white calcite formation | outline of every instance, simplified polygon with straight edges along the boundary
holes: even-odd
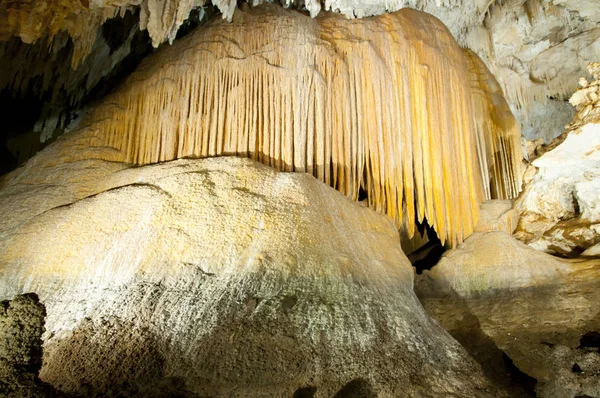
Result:
[[[515,0],[500,2],[492,2],[481,26],[469,27],[464,43],[484,59],[502,87],[505,95],[521,125],[524,136],[529,139],[543,138],[547,143],[562,132],[562,127],[572,119],[574,112],[565,101],[576,88],[577,78],[584,73],[586,65],[600,57],[600,16],[597,0]]]
[[[530,183],[526,185],[523,193],[516,204],[522,216],[517,237],[537,249],[565,255],[577,254],[600,242],[600,90],[600,64],[590,64],[588,70],[596,80],[589,84],[585,79],[580,80],[581,89],[572,96],[570,101],[578,110],[573,122],[555,144],[554,148],[532,162],[534,167],[538,168],[538,172]]]
[[[23,292],[36,291],[47,309],[41,379],[62,391],[78,396],[116,395],[165,396],[185,393],[189,396],[289,396],[311,392],[318,398],[361,392],[385,397],[504,396],[485,379],[477,365],[445,331],[425,314],[413,292],[413,270],[400,249],[398,232],[390,219],[352,201],[307,174],[279,172],[248,159],[230,157],[199,160],[181,160],[140,167],[91,159],[51,164],[43,161],[48,149],[6,179],[0,194],[0,211],[4,221],[0,227],[0,298],[5,299]],[[110,149],[99,147],[88,149],[90,156]],[[61,140],[52,147],[77,142]]]

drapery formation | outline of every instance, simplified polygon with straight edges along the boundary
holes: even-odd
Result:
[[[387,214],[412,237],[417,221],[427,220],[443,242],[455,245],[471,233],[478,217],[478,208],[488,188],[488,176],[501,187],[492,189],[500,195],[515,193],[514,162],[521,150],[514,143],[514,121],[510,113],[494,114],[499,107],[486,103],[474,107],[473,92],[480,93],[481,101],[492,101],[488,72],[464,54],[443,24],[430,15],[407,9],[392,14],[352,21],[336,14],[322,14],[317,18],[271,6],[264,6],[248,11],[237,11],[231,23],[216,20],[145,61],[123,86],[94,108],[79,133],[92,145],[107,145],[117,150],[113,160],[145,164],[181,158],[227,155],[247,156],[284,171],[307,172],[356,200],[362,187],[367,193],[370,207]]]
[[[485,198],[490,199],[494,198],[507,199],[516,197],[520,191],[522,182],[521,178],[520,165],[522,159],[521,142],[521,131],[518,123],[512,114],[510,108],[503,95],[501,87],[480,58],[472,50],[464,49],[469,68],[471,79],[473,114],[476,130],[478,157],[480,164],[480,169],[484,183]]]

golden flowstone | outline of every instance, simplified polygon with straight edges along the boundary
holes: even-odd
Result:
[[[520,185],[517,174],[520,158],[520,132],[493,78],[474,54],[465,54],[442,23],[430,15],[407,9],[391,14],[351,21],[337,14],[322,13],[316,20],[302,13],[267,5],[248,11],[237,10],[232,23],[216,20],[147,59],[129,79],[91,112],[77,132],[84,149],[68,157],[84,158],[93,154],[85,147],[106,146],[116,149],[109,160],[146,164],[181,158],[232,155],[247,156],[284,171],[306,172],[357,200],[361,186],[367,193],[370,207],[387,214],[412,237],[416,221],[428,220],[443,242],[455,245],[471,233],[477,220],[479,203],[493,190],[501,197],[514,195]],[[490,190],[489,179],[498,186]]]

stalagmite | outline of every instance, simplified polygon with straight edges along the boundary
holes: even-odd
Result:
[[[413,236],[415,222],[427,220],[443,241],[454,246],[470,234],[477,221],[479,204],[487,191],[487,163],[494,192],[503,197],[514,195],[519,187],[514,164],[521,148],[515,143],[516,126],[509,111],[496,103],[500,96],[484,68],[464,53],[441,22],[427,14],[407,9],[392,14],[352,21],[335,14],[322,13],[315,20],[302,13],[267,5],[248,11],[237,11],[231,24],[219,19],[161,51],[143,63],[121,88],[95,107],[76,133],[82,147],[107,146],[116,149],[110,160],[147,164],[181,158],[226,155],[248,156],[283,171],[307,172],[356,200],[361,188],[367,192],[371,208],[386,213]],[[67,153],[69,159],[86,156],[86,151]]]

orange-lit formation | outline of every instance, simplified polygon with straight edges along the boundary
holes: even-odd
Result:
[[[307,172],[356,200],[362,187],[367,192],[370,207],[387,214],[412,237],[416,221],[428,220],[442,241],[454,246],[471,233],[478,217],[478,207],[487,192],[503,197],[515,195],[519,187],[520,135],[517,126],[491,75],[474,55],[465,54],[441,22],[430,15],[407,9],[392,14],[352,21],[335,14],[321,14],[316,20],[299,12],[264,5],[249,12],[237,10],[232,22],[214,21],[150,58],[118,89],[93,110],[78,133],[85,143],[116,148],[113,160],[146,164],[181,158],[227,155],[247,156],[281,170]]]

